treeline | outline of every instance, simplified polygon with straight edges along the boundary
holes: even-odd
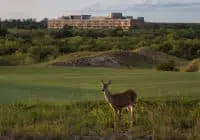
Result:
[[[0,19],[0,27],[2,28],[13,29],[11,28],[24,29],[42,29],[47,28],[48,20],[49,19],[45,18],[44,19],[40,21],[36,21],[36,19],[35,19],[29,18],[31,19],[13,19],[5,20],[1,21]]]
[[[11,19],[1,20],[0,18],[0,27],[4,28],[8,28],[27,29],[42,29],[47,28],[48,20],[49,19],[45,18],[39,21],[36,21],[36,19],[30,18],[26,19]],[[140,28],[147,29],[159,29],[163,28],[172,29],[189,29],[191,28],[196,29],[200,29],[200,24],[198,23],[157,23],[145,22],[144,26],[140,27],[136,26],[133,27],[136,29],[142,29]]]
[[[57,30],[37,29],[33,30],[15,29],[10,29],[0,28],[0,65],[11,65],[28,64],[37,63],[54,59],[59,55],[65,54],[73,52],[84,51],[97,51],[120,50],[129,50],[134,49],[140,47],[151,47],[157,50],[176,56],[186,59],[192,59],[200,57],[200,31],[198,28],[180,29],[163,28],[155,29],[133,29],[126,31],[119,28],[110,30],[87,30],[74,28],[66,26],[64,29]]]
[[[146,23],[146,26],[144,27],[148,28],[161,29],[161,28],[170,29],[189,29],[191,28],[196,29],[200,29],[200,23]]]

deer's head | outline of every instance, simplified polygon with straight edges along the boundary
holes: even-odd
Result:
[[[103,92],[107,90],[108,90],[108,86],[112,83],[110,79],[108,82],[109,83],[104,83],[103,79],[102,81],[101,79],[101,87]]]

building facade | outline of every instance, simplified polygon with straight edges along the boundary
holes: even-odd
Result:
[[[72,15],[59,18],[51,20],[48,21],[48,28],[51,29],[60,29],[64,27],[66,25],[70,26],[75,27],[86,29],[111,29],[119,27],[125,30],[130,29],[130,28],[138,25],[141,26],[144,24],[144,18],[142,17],[136,18],[138,19],[133,19],[133,17],[129,16],[125,17],[121,14],[123,13],[112,13],[108,16],[96,16],[92,17],[91,15]]]

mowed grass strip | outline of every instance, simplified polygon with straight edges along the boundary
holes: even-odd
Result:
[[[138,98],[146,98],[155,99],[160,98],[164,99],[168,97],[179,96],[184,98],[191,99],[199,98],[200,94],[200,73],[169,72],[159,72],[154,70],[128,69],[95,68],[81,68],[59,67],[61,68],[53,67],[0,67],[0,103],[9,103],[18,100],[26,101],[28,99],[40,99],[40,100],[64,103],[77,101],[96,100],[103,100],[103,94],[100,89],[100,80],[102,79],[106,81],[110,79],[114,82],[110,88],[111,92],[118,92],[125,89],[130,88],[135,89],[138,94]]]

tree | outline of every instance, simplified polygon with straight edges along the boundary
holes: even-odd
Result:
[[[48,26],[48,18],[44,18],[44,19],[40,21],[42,29],[43,28],[47,28]]]
[[[111,36],[116,36],[120,37],[124,35],[124,32],[122,28],[120,27],[117,28],[112,30],[111,32]]]
[[[64,28],[57,31],[52,31],[51,33],[52,37],[56,39],[68,37],[72,37],[73,35],[72,27],[67,25],[65,26],[64,27]]]
[[[6,34],[8,34],[8,30],[5,28],[0,28],[0,37],[3,37],[4,39],[4,48],[5,50],[6,40]]]
[[[8,34],[8,30],[5,28],[0,28],[0,37],[6,37],[6,34]]]

